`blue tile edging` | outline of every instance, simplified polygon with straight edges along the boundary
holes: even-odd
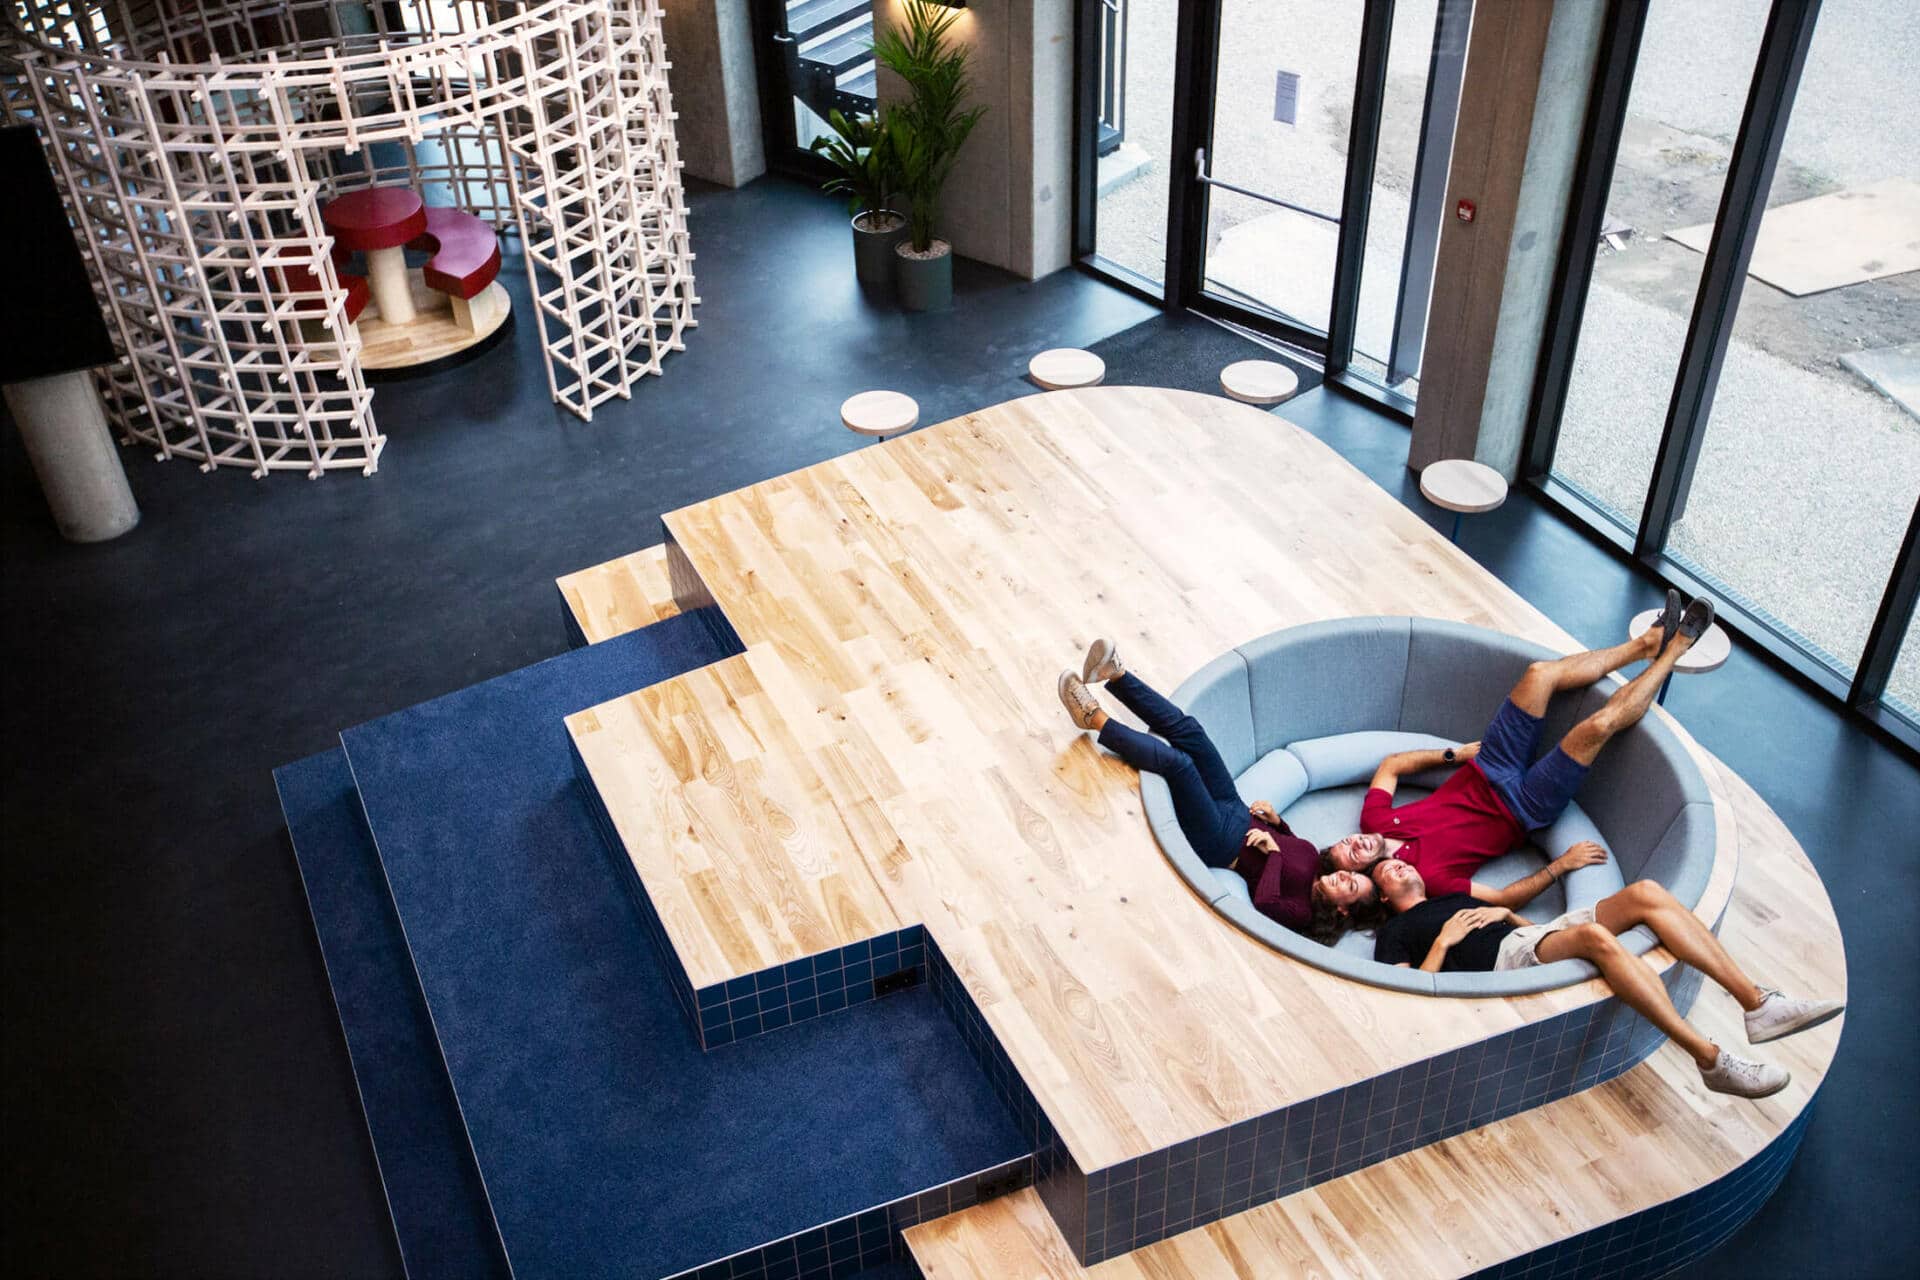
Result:
[[[918,985],[924,975],[924,927],[917,924],[697,989],[691,981],[640,878],[633,867],[576,744],[569,738],[578,788],[595,823],[616,878],[621,882],[660,958],[674,996],[698,1045],[706,1051],[871,1000],[888,991]]]
[[[1757,1213],[1779,1186],[1797,1154],[1818,1095],[1757,1155],[1716,1181],[1667,1202],[1478,1271],[1471,1280],[1583,1280],[1626,1275],[1649,1277],[1665,1276],[1717,1248]]]
[[[1089,1266],[1400,1154],[1594,1086],[1639,1064],[1665,1040],[1663,1034],[1615,998],[1606,999],[1089,1174],[1079,1167],[981,1015],[978,1006],[930,934],[924,944],[929,985],[1035,1150],[1034,1185],[1079,1262]],[[1690,1009],[1702,981],[1698,972],[1674,963],[1663,978],[1678,1009]]]
[[[679,1273],[666,1280],[842,1280],[872,1266],[908,1259],[902,1233],[907,1229],[1021,1189],[1031,1183],[1032,1157],[1019,1157],[929,1189]]]

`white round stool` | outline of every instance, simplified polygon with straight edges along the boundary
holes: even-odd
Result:
[[[1672,674],[1702,674],[1716,670],[1725,664],[1731,654],[1731,639],[1722,627],[1716,623],[1709,627],[1675,663]],[[1629,637],[1639,639],[1661,616],[1664,610],[1652,609],[1638,614],[1629,622]],[[1657,702],[1663,706],[1672,680],[1671,674],[1657,695]]]
[[[854,432],[881,440],[910,429],[917,423],[919,409],[916,400],[902,393],[885,390],[874,390],[857,394],[844,401],[840,410],[843,425]]]
[[[1450,537],[1456,545],[1464,514],[1485,512],[1498,508],[1506,500],[1508,489],[1505,479],[1491,467],[1469,459],[1446,459],[1429,464],[1420,474],[1420,488],[1423,495],[1436,505],[1456,513]]]
[[[1246,360],[1231,363],[1221,371],[1220,380],[1223,392],[1234,400],[1253,405],[1268,406],[1279,404],[1294,395],[1298,388],[1298,376],[1291,368],[1280,362],[1264,360]]]
[[[1028,373],[1030,378],[1044,390],[1060,390],[1099,385],[1103,381],[1105,370],[1104,361],[1092,352],[1081,349],[1059,348],[1040,352],[1030,359]]]

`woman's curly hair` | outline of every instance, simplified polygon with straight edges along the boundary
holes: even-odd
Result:
[[[1326,946],[1333,946],[1344,932],[1354,929],[1369,930],[1376,928],[1392,914],[1376,884],[1374,898],[1353,905],[1343,912],[1326,898],[1316,877],[1310,891],[1310,914],[1305,934],[1312,940]],[[1323,852],[1323,875],[1332,869]]]

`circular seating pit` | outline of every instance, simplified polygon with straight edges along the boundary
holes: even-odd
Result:
[[[1356,617],[1289,628],[1243,645],[1208,664],[1174,691],[1173,700],[1202,722],[1236,777],[1243,799],[1270,801],[1297,834],[1322,848],[1355,829],[1367,784],[1381,759],[1396,751],[1454,745],[1476,739],[1529,662],[1558,656],[1537,645],[1482,628],[1416,617]],[[1636,879],[1657,879],[1688,907],[1696,905],[1708,884],[1716,853],[1713,800],[1688,750],[1672,730],[1651,716],[1609,744],[1592,769],[1576,803],[1526,847],[1487,863],[1475,878],[1498,886],[1520,879],[1579,840],[1595,840],[1610,852],[1605,863],[1573,871],[1520,911],[1536,923],[1595,902]],[[1237,927],[1289,956],[1352,979],[1403,991],[1452,996],[1505,996],[1552,989],[1594,976],[1593,966],[1575,959],[1507,973],[1429,973],[1374,962],[1372,932],[1349,931],[1332,948],[1314,942],[1258,913],[1238,872],[1207,867],[1183,838],[1164,780],[1144,773],[1141,782],[1146,817],[1169,860],[1191,887]],[[1619,681],[1611,677],[1592,688],[1555,697],[1543,728],[1541,751],[1603,703]],[[1438,771],[1401,778],[1396,804],[1429,794],[1447,775]],[[1652,934],[1637,928],[1621,939],[1635,955],[1652,949]]]

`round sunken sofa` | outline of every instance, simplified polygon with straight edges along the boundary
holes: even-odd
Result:
[[[1419,617],[1355,617],[1288,628],[1240,646],[1203,667],[1176,690],[1172,699],[1202,723],[1234,773],[1243,799],[1270,801],[1297,834],[1321,847],[1355,830],[1367,783],[1383,757],[1396,751],[1449,746],[1476,739],[1529,662],[1558,656],[1537,645],[1483,628]],[[1528,846],[1486,864],[1475,878],[1499,886],[1521,879],[1579,840],[1595,840],[1610,852],[1605,863],[1574,870],[1520,911],[1536,923],[1593,903],[1636,879],[1656,879],[1691,909],[1710,880],[1716,849],[1713,803],[1704,779],[1680,739],[1654,715],[1608,744],[1583,785],[1578,801]],[[1289,956],[1344,976],[1391,989],[1448,996],[1504,996],[1545,990],[1593,977],[1593,966],[1573,959],[1507,973],[1428,973],[1374,962],[1372,932],[1351,931],[1327,948],[1257,912],[1238,873],[1205,866],[1180,832],[1164,779],[1141,774],[1145,815],[1169,860],[1191,887],[1238,927]],[[1555,697],[1542,731],[1543,751],[1619,686],[1612,677],[1592,688]],[[1444,770],[1401,778],[1396,805],[1429,793],[1447,774]],[[1621,939],[1635,955],[1656,944],[1646,929],[1635,929]]]

